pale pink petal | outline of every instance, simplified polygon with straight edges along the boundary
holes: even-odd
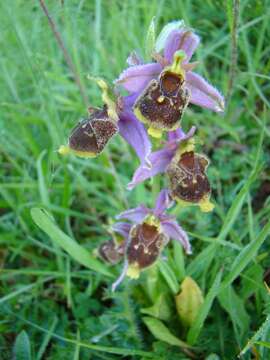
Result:
[[[151,212],[148,208],[143,205],[138,206],[138,207],[131,209],[125,211],[116,216],[116,219],[125,219],[135,223],[141,223],[147,215]]]
[[[172,159],[173,158],[175,149],[168,149],[167,148],[151,153],[149,157],[149,162],[151,163],[151,167],[146,168],[143,164],[136,170],[134,174],[131,182],[127,185],[128,190],[131,190],[137,185],[145,180],[155,176],[157,174],[165,172],[165,171]]]
[[[125,222],[120,222],[113,224],[112,228],[113,232],[115,232],[121,235],[125,238],[128,238],[130,230],[132,226],[132,224]]]
[[[124,279],[127,272],[128,266],[129,265],[127,259],[125,259],[123,268],[120,275],[116,281],[112,284],[112,291],[113,293],[120,284],[123,280]]]
[[[191,97],[190,102],[199,106],[210,109],[217,112],[223,112],[225,107],[225,102],[224,98],[219,91],[207,82],[204,78],[199,75],[192,72],[187,72],[186,77],[186,85],[188,89],[189,89],[191,93]]]
[[[158,63],[148,63],[150,64],[139,65],[135,65],[128,68],[122,72],[117,80],[115,80],[115,83],[123,86],[127,91],[132,92],[138,92],[143,90],[152,79],[158,76],[162,69],[161,65]]]
[[[127,62],[129,66],[139,65],[143,64],[143,60],[141,58],[136,52],[137,51],[132,51],[129,55],[127,59]]]
[[[118,128],[119,126],[119,132],[122,137],[132,146],[140,160],[142,165],[150,167],[151,163],[150,162],[149,157],[151,153],[151,143],[148,136],[147,132],[143,124],[139,121],[137,119],[134,114],[130,111],[126,111],[121,113],[119,117]]]
[[[162,215],[173,203],[173,200],[170,198],[168,189],[163,189],[159,194],[156,201],[155,207],[153,211],[153,214],[158,217]]]
[[[175,220],[169,220],[167,221],[162,221],[161,224],[163,230],[165,234],[167,234],[170,238],[178,241],[184,248],[187,254],[192,254],[191,247],[188,237],[186,233],[179,225]]]
[[[168,132],[168,142],[177,142],[189,139],[190,138],[193,136],[196,130],[196,127],[194,126],[193,125],[187,133],[186,133],[180,128],[176,129],[178,130]]]
[[[174,53],[179,50],[183,50],[186,54],[186,59],[185,57],[184,63],[186,63],[190,60],[200,41],[199,37],[194,33],[186,28],[181,28],[183,29],[173,30],[168,37],[165,46],[164,53],[164,57],[165,57],[167,61],[171,63],[173,60]]]
[[[140,94],[140,92],[135,92],[130,95],[122,97],[123,103],[125,109],[128,110],[132,111],[132,108],[137,98]]]

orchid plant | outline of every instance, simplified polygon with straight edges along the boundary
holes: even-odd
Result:
[[[60,147],[59,153],[64,154],[72,153],[82,157],[94,157],[100,154],[112,137],[118,133],[132,146],[140,160],[140,165],[126,189],[131,190],[140,183],[161,173],[165,173],[168,181],[168,189],[161,189],[154,208],[150,209],[143,204],[123,212],[116,217],[118,221],[112,227],[113,233],[121,236],[120,240],[115,238],[100,245],[98,253],[101,258],[112,264],[124,260],[124,266],[120,276],[114,283],[111,289],[115,290],[125,277],[138,278],[141,271],[154,264],[170,239],[180,242],[187,254],[191,254],[191,246],[187,235],[177,222],[176,218],[166,213],[177,201],[181,206],[198,205],[203,212],[211,211],[214,206],[210,201],[211,189],[206,172],[210,160],[204,155],[196,152],[196,142],[194,136],[197,129],[193,126],[186,134],[182,128],[182,120],[188,105],[193,104],[218,112],[224,112],[224,99],[220,92],[199,75],[193,71],[198,62],[190,62],[194,52],[199,45],[200,39],[194,31],[186,26],[183,21],[175,21],[166,25],[155,40],[150,51],[152,61],[146,64],[134,51],[127,59],[129,67],[120,74],[111,88],[103,79],[94,79],[101,88],[103,104],[102,109],[90,108],[88,117],[79,123],[72,131],[67,144]],[[157,150],[153,151],[150,136],[159,139],[164,135],[167,139],[154,141],[159,145]],[[126,95],[120,95],[122,91],[127,91]]]

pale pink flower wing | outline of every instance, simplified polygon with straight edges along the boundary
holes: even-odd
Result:
[[[113,224],[112,229],[115,232],[121,235],[125,238],[127,239],[129,235],[130,230],[132,226],[132,224],[125,222],[120,222]]]
[[[174,155],[174,150],[173,150],[165,148],[164,149],[154,152],[149,155],[149,161],[151,165],[151,167],[147,167],[142,164],[139,167],[135,172],[133,176],[132,181],[127,185],[128,190],[131,190],[140,183],[148,179],[157,175],[157,174],[165,172],[165,171],[172,159]]]
[[[121,273],[117,280],[112,284],[112,291],[113,293],[116,289],[124,279],[127,272],[128,266],[129,265],[127,259],[125,259],[123,268],[122,269]]]
[[[151,212],[148,208],[143,205],[141,205],[137,207],[132,209],[129,209],[123,212],[116,216],[116,219],[125,219],[130,221],[134,223],[141,223],[147,215]]]
[[[210,109],[217,112],[223,112],[225,107],[225,102],[224,98],[218,90],[210,84],[201,76],[193,72],[187,72],[186,77],[186,87],[190,90],[191,96],[190,102],[199,106]]]
[[[163,189],[159,194],[156,201],[155,207],[153,211],[153,214],[158,217],[159,217],[171,206],[173,202],[169,195],[169,190],[167,189]]]
[[[180,227],[176,220],[168,220],[166,221],[162,221],[161,224],[163,230],[165,234],[167,234],[170,238],[175,240],[179,242],[184,248],[187,254],[192,254],[191,247],[188,236],[184,230]]]
[[[190,138],[194,135],[196,131],[196,127],[194,126],[193,125],[187,133],[186,133],[180,128],[179,128],[176,130],[168,132],[168,142],[171,143],[175,142],[177,143],[181,141],[186,140]]]
[[[162,69],[161,65],[158,63],[148,63],[150,64],[139,65],[135,65],[128,68],[122,72],[117,80],[115,80],[115,84],[123,86],[127,91],[132,92],[141,92],[153,78],[155,78],[158,76]]]
[[[179,50],[183,50],[186,54],[186,59],[185,57],[184,63],[188,63],[191,58],[194,52],[198,46],[200,41],[200,39],[195,33],[190,30],[189,31],[186,27],[181,29],[173,30],[169,35],[166,41],[165,47],[164,50],[164,56],[170,64],[173,60],[174,53]]]
[[[119,132],[122,137],[132,146],[135,151],[141,162],[145,166],[150,166],[150,162],[149,157],[151,153],[151,143],[148,136],[147,132],[143,124],[139,121],[137,119],[134,114],[130,111],[126,111],[121,113],[119,117],[118,128],[119,126]]]

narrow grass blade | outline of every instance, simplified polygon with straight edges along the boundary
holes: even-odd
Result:
[[[89,254],[89,252],[72,239],[59,229],[57,225],[44,209],[38,208],[33,208],[31,211],[31,215],[34,221],[51,239],[54,242],[62,248],[75,260],[79,263],[90,269],[95,271],[100,274],[112,277],[112,274],[107,270],[106,266],[101,263],[95,258]]]
[[[221,287],[221,291],[232,283],[241,273],[244,269],[254,258],[257,254],[257,252],[269,234],[270,230],[270,219],[263,228],[255,240],[251,243],[244,247],[244,248],[235,259],[231,267],[231,269],[229,273],[223,281]]]
[[[49,329],[48,333],[45,335],[40,347],[37,354],[36,359],[37,360],[41,360],[52,337],[52,333],[53,333],[56,327],[58,322],[58,318],[55,316]]]
[[[40,155],[37,161],[37,165],[38,183],[39,191],[42,202],[43,205],[48,206],[50,202],[48,193],[48,189],[46,185],[46,181],[44,175],[42,167],[42,161],[44,157],[46,154],[46,150],[44,150]]]
[[[264,128],[262,128],[258,145],[253,169],[248,179],[245,184],[237,195],[233,203],[228,212],[223,224],[222,228],[218,237],[218,240],[224,240],[231,229],[238,216],[243,205],[245,199],[249,191],[251,185],[257,177],[259,172],[259,163],[262,147],[264,135]]]
[[[15,297],[16,297],[22,293],[26,292],[29,290],[30,290],[40,284],[51,280],[55,277],[53,276],[54,277],[49,277],[39,280],[34,283],[32,283],[28,285],[23,286],[19,289],[9,294],[4,296],[5,297],[0,298],[0,305],[9,300]]]
[[[248,342],[239,355],[240,356],[244,355],[254,344],[258,344],[264,346],[268,348],[270,348],[270,343],[258,341],[260,339],[264,336],[265,332],[266,334],[270,328],[270,315],[268,315],[266,319],[260,327],[255,333],[252,337]]]

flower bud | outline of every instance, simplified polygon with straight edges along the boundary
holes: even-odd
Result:
[[[152,218],[145,220],[142,224],[138,224],[133,226],[130,232],[128,246],[127,244],[126,254],[129,266],[127,273],[128,276],[134,278],[138,278],[141,270],[150,266],[157,260],[164,245],[166,245],[169,239],[166,235],[160,232],[160,228],[159,224],[157,220]]]
[[[175,57],[175,60],[171,67],[166,68],[161,73],[158,79],[155,79],[151,81],[141,95],[139,96],[134,105],[134,113],[138,119],[149,126],[149,134],[155,137],[160,137],[163,131],[170,131],[174,130],[179,126],[179,122],[189,101],[190,96],[185,84],[184,72],[181,69],[180,64],[183,59],[183,53]]]
[[[102,260],[103,259],[106,262],[113,265],[116,264],[121,261],[124,255],[124,242],[123,240],[121,244],[116,244],[114,240],[110,240],[102,243],[98,249],[98,254]]]
[[[192,150],[179,153],[178,152],[167,169],[170,185],[171,195],[175,200],[179,201],[183,204],[198,204],[201,208],[202,211],[210,211],[213,209],[213,205],[209,201],[211,190],[209,182],[205,173],[210,161],[203,155],[197,154]]]
[[[94,157],[100,154],[112,136],[118,132],[118,128],[116,123],[108,116],[107,108],[106,106],[102,109],[95,109],[90,116],[86,119],[80,122],[72,131],[68,141],[68,146],[61,146],[59,149],[59,153],[62,154],[73,153],[78,156],[83,157]]]

